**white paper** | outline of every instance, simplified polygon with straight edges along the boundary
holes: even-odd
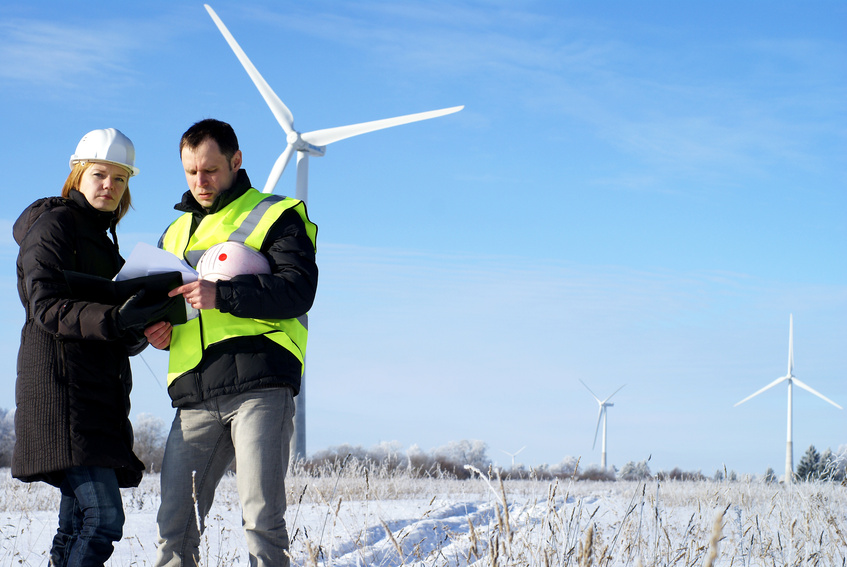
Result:
[[[139,242],[134,248],[123,267],[113,280],[118,281],[155,274],[174,271],[181,272],[183,285],[198,280],[198,272],[182,259],[171,253],[143,242]],[[199,310],[195,309],[186,300],[185,304],[187,320],[195,319],[199,314]]]
[[[155,274],[174,271],[181,272],[184,284],[198,280],[198,272],[182,259],[171,253],[140,241],[135,247],[122,268],[114,279],[118,281]]]

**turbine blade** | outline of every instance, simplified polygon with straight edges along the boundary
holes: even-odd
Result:
[[[580,379],[578,379],[583,385],[591,394],[597,402],[597,403],[602,405],[602,402],[586,384]]]
[[[843,409],[842,407],[833,401],[826,397],[821,394],[809,386],[805,384],[796,378],[793,378],[793,382],[798,386],[817,396],[827,402],[833,405],[839,409]]]
[[[287,134],[293,131],[293,114],[270,87],[252,63],[218,16],[208,4],[203,4],[207,11],[231,48],[252,80],[277,120]]]
[[[763,392],[790,378],[790,376],[784,376],[777,379],[768,385],[733,405],[736,407]]]
[[[595,434],[594,441],[592,447],[593,451],[596,446],[596,442],[599,431],[599,428],[602,417],[605,410],[605,409],[602,405],[599,410],[597,424],[595,430]]]
[[[354,136],[374,131],[388,128],[413,122],[425,120],[442,116],[460,111],[465,106],[454,107],[408,115],[351,125],[313,131],[300,135],[304,141],[317,146],[322,146]]]
[[[294,152],[293,146],[290,143],[276,161],[273,167],[266,183],[262,191],[264,193],[271,193],[275,187],[283,173]]]
[[[626,385],[624,384],[604,400],[603,403],[607,402],[610,399]],[[610,403],[609,405],[611,405]]]

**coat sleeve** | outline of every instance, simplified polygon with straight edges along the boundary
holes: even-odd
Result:
[[[117,340],[121,338],[114,324],[114,314],[115,306],[74,299],[64,277],[64,270],[74,270],[74,255],[85,252],[76,250],[73,219],[70,214],[50,211],[41,215],[22,240],[20,254],[28,310],[37,325],[58,338],[69,339]]]
[[[218,280],[217,285],[216,308],[242,318],[282,319],[295,318],[306,314],[313,304],[317,287],[318,275],[314,246],[307,234],[305,225],[297,212],[291,209],[284,212],[268,232],[261,250],[268,258],[271,268],[271,274],[239,275],[227,281]]]

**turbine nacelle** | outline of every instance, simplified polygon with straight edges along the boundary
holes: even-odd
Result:
[[[326,151],[326,146],[317,146],[306,141],[299,132],[292,130],[286,134],[286,140],[289,146],[295,151],[305,152],[314,157],[321,157],[325,155]]]

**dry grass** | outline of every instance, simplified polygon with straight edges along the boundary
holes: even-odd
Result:
[[[317,477],[295,473],[288,478],[289,508],[287,513],[293,564],[317,567],[364,565],[448,567],[565,566],[581,567],[644,566],[844,566],[847,562],[847,487],[829,483],[805,483],[788,486],[750,482],[686,482],[664,481],[630,482],[503,481],[494,473],[475,471],[474,479],[461,481],[444,478],[415,479],[402,475],[379,475],[351,463]],[[54,490],[44,485],[26,485],[9,479],[7,470],[0,472],[0,565],[44,565],[44,550],[22,546],[18,539],[37,531],[40,543],[52,537],[54,521],[44,523],[45,511],[54,512],[58,501]],[[239,505],[233,477],[223,479],[207,525],[202,551],[205,565],[232,565],[246,562],[239,522]],[[137,489],[123,493],[128,516],[148,514],[144,521],[151,521],[158,506],[158,476],[151,476]],[[136,533],[125,534],[123,562],[111,561],[110,565],[151,566],[155,542]]]
[[[326,509],[334,521],[347,523],[346,530],[364,532],[370,524],[363,516],[361,526],[348,525],[356,518],[342,517],[345,507],[364,500],[431,498],[429,507],[420,516],[426,517],[452,501],[487,501],[487,514],[467,514],[461,530],[454,527],[444,530],[444,541],[424,545],[411,523],[393,532],[381,519],[374,520],[384,528],[392,550],[381,557],[379,565],[476,566],[601,566],[640,565],[644,566],[797,565],[837,566],[847,564],[847,488],[833,483],[805,483],[788,486],[756,482],[668,481],[626,482],[504,481],[478,471],[475,481],[453,481],[446,479],[368,479],[366,475],[348,479],[344,475],[320,479],[298,478],[306,494],[323,495],[329,490],[327,483],[333,483],[336,504]],[[326,550],[333,541],[319,540],[316,547]],[[325,553],[320,565],[333,565]]]

